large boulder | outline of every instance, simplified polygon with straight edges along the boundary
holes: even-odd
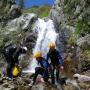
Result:
[[[32,30],[34,23],[37,19],[37,15],[33,13],[29,14],[22,15],[21,17],[20,17],[13,20],[9,21],[5,27],[4,28],[0,28],[0,39],[1,37],[0,42],[0,47],[1,47],[5,44],[7,43],[5,42],[10,43],[17,43],[15,42],[21,43],[19,42],[27,44],[28,43],[32,41],[33,43],[33,45],[30,46],[33,46],[34,44],[35,40],[33,39],[35,39],[35,35],[36,35],[34,31]]]
[[[86,48],[90,47],[90,35],[89,34],[85,36],[78,39],[77,40],[77,44],[79,47]]]
[[[30,28],[32,23],[34,23],[37,19],[37,15],[33,13],[29,14],[22,15],[21,17],[20,17],[10,21],[7,23],[7,29],[9,29],[11,31],[16,31],[19,27],[23,30]]]

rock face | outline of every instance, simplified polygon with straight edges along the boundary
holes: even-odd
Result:
[[[90,14],[89,16],[90,12],[90,1],[86,0],[77,0],[79,1],[73,0],[55,0],[55,2],[51,10],[50,14],[50,18],[54,20],[57,30],[62,31],[63,28],[63,32],[67,32],[65,33],[69,36],[71,35],[67,34],[68,31],[68,33],[72,32],[70,33],[74,32],[78,34],[80,35],[78,36],[82,36],[81,37],[86,35],[86,34],[90,32],[90,24],[89,26],[90,18]]]
[[[89,0],[55,0],[55,2],[51,10],[49,17],[53,20],[55,24],[56,30],[59,34],[59,38],[58,36],[59,41],[57,41],[57,44],[58,48],[61,48],[61,52],[63,52],[63,57],[64,59],[70,57],[69,59],[69,61],[71,57],[71,61],[74,60],[76,66],[75,70],[77,67],[78,69],[77,73],[79,71],[90,69],[90,63],[87,62],[90,62],[90,4],[89,6],[90,2]],[[6,23],[4,27],[2,27],[2,23],[0,23],[1,27],[0,28],[0,51],[3,46],[10,43],[20,43],[27,46],[29,51],[32,52],[32,50],[35,45],[35,43],[37,36],[36,32],[33,31],[33,26],[38,17],[34,14],[26,14],[24,15],[23,15],[18,18],[17,18],[4,23]],[[60,88],[58,89],[57,88],[52,86],[53,85],[45,86],[47,85],[42,83],[34,85],[31,89],[29,85],[28,84],[32,81],[29,81],[29,78],[19,78],[15,81],[0,80],[0,89],[3,90],[41,90],[61,90]],[[8,2],[13,0],[1,0],[0,3],[0,8],[4,10],[1,14],[3,15],[6,14],[10,6]],[[22,61],[26,60],[27,62],[20,63],[25,65],[21,66],[23,67],[27,67],[25,66],[29,63],[26,58],[21,59],[23,60]],[[3,56],[0,56],[0,67],[3,67],[4,63],[2,62]],[[75,65],[71,64],[70,66],[68,63],[68,67],[69,66],[71,71],[72,71],[71,68]],[[70,90],[66,88],[70,86],[66,86],[65,90]],[[72,90],[73,85],[71,88],[71,89]],[[85,67],[84,68],[84,69],[81,68]],[[80,90],[78,88],[77,90]],[[74,90],[75,90],[77,89],[73,89]]]
[[[73,77],[77,77],[79,81],[81,81],[85,82],[90,81],[90,77],[85,75],[75,74],[74,73]]]
[[[35,37],[34,33],[35,34],[33,30],[30,29],[32,28],[34,23],[37,19],[37,15],[36,15],[32,13],[32,14],[23,15],[20,17],[10,21],[6,24],[6,27],[2,28],[0,28],[1,30],[0,31],[2,36],[1,36],[4,42],[6,36],[6,40],[7,38],[8,40],[7,39],[6,42],[9,41],[10,38],[10,41],[14,42],[15,40],[15,42],[18,41],[22,40],[23,38],[23,42],[29,42],[28,37],[31,37],[32,39],[32,43],[33,41],[33,37],[35,39],[34,35]]]
[[[0,14],[4,14],[5,11],[9,9],[11,5],[10,6],[10,2],[14,1],[16,0],[0,0],[0,9],[3,9],[3,12],[2,10]]]
[[[8,13],[10,9],[13,4],[17,4],[15,2],[15,0],[0,0],[0,12],[1,10],[0,15],[0,22],[5,21],[7,21],[9,18]]]
[[[84,60],[88,60],[90,63],[90,58],[88,57],[90,54],[90,50],[89,46],[90,36],[89,38],[90,34],[90,1],[88,0],[77,0],[79,1],[75,0],[55,0],[55,2],[51,10],[50,15],[49,15],[51,19],[53,19],[54,22],[57,29],[57,33],[58,31],[60,35],[59,34],[59,39],[62,44],[62,47],[64,47],[64,50],[63,51],[67,53],[71,52],[74,56],[74,60],[79,60],[83,61]],[[82,62],[78,61],[80,62],[79,64]],[[78,54],[79,52],[79,56]]]
[[[0,67],[3,67],[4,63],[4,59],[3,61],[4,58],[1,52],[3,47],[10,44],[10,43],[19,44],[25,45],[28,49],[29,52],[27,53],[31,53],[33,48],[34,48],[36,39],[37,37],[37,35],[35,31],[33,31],[33,26],[36,21],[38,18],[36,14],[32,13],[31,14],[27,14],[23,15],[18,18],[11,20],[9,20],[5,27],[1,27],[0,25],[0,51],[1,57],[0,55],[1,62]],[[22,58],[27,60],[23,60],[26,61],[22,63],[23,64],[23,68],[24,67],[29,64],[29,63],[28,61],[30,56],[27,56],[27,58]],[[24,63],[26,62],[26,65]]]
[[[52,19],[56,20],[58,23],[58,24],[63,23],[61,24],[66,24],[71,26],[75,26],[75,25],[79,19],[83,19],[87,21],[89,24],[90,20],[90,16],[89,14],[90,14],[89,10],[90,12],[90,5],[89,7],[90,1],[88,0],[77,0],[79,1],[73,0],[55,0],[55,2],[52,8],[51,13],[50,15]],[[88,15],[89,15],[88,17],[87,15]]]

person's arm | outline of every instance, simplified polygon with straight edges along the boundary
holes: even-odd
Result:
[[[60,69],[63,73],[64,66],[64,63],[62,58],[60,54],[59,53],[58,51],[59,62],[60,64]]]
[[[63,60],[60,54],[59,55],[59,62],[62,67],[63,65]]]
[[[47,67],[50,68],[50,65],[48,61],[47,62]]]
[[[40,65],[40,63],[41,62],[37,61],[37,64]]]
[[[46,59],[48,67],[49,68],[51,68],[51,66],[49,62],[49,53],[47,53],[47,58]]]
[[[13,55],[14,62],[17,63],[18,63],[19,51],[21,50],[18,48],[16,48],[16,50]]]
[[[47,53],[46,61],[48,62],[49,58],[49,53]]]

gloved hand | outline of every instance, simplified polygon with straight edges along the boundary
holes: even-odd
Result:
[[[48,71],[50,74],[51,69],[49,66]]]
[[[63,74],[64,68],[63,66],[62,66],[60,66],[60,72],[62,72]]]
[[[65,68],[63,66],[59,66],[61,67],[59,68],[63,70]]]

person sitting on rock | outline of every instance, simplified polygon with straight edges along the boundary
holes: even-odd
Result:
[[[49,63],[42,57],[41,52],[35,52],[34,56],[36,59],[38,63],[39,65],[40,63],[40,67],[36,67],[35,70],[35,74],[33,79],[33,83],[31,84],[35,84],[37,76],[38,76],[38,74],[42,75],[43,78],[45,82],[48,82],[49,74],[48,73]]]
[[[47,61],[48,61],[50,57],[51,65],[51,74],[52,84],[55,84],[55,78],[54,74],[55,68],[56,70],[56,79],[58,83],[59,79],[59,67],[62,71],[63,69],[63,60],[59,53],[55,48],[55,45],[52,41],[49,46],[49,48],[50,48],[48,53],[47,54]]]
[[[7,75],[10,79],[11,78],[13,77],[12,73],[13,67],[14,69],[15,64],[19,64],[18,57],[21,55],[19,54],[23,54],[26,53],[27,49],[26,47],[16,47],[12,45],[7,45],[9,46],[5,47],[3,52],[5,59],[7,62]]]

